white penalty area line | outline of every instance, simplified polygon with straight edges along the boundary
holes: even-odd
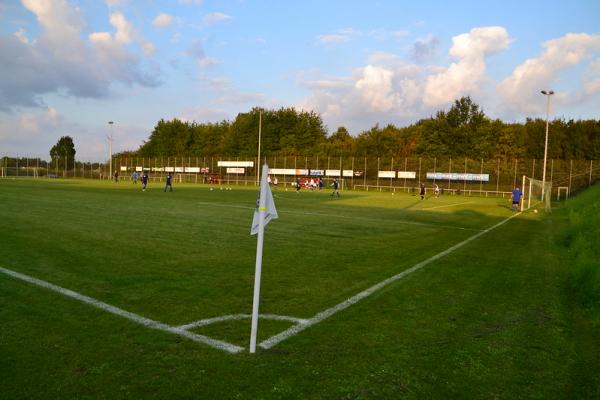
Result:
[[[504,224],[521,213],[519,212],[492,226],[437,254],[425,260],[402,272],[374,285],[367,289],[344,301],[311,317],[304,322],[293,326],[286,330],[260,343],[259,346],[265,349],[269,349],[281,342],[295,335],[337,313],[347,308],[372,294],[390,284],[401,279],[435,261],[451,253],[483,235]]]
[[[42,280],[34,278],[30,276],[0,267],[0,272],[17,279],[39,286],[72,298],[100,309],[127,319],[146,327],[153,329],[171,333],[208,345],[214,348],[226,351],[230,353],[237,353],[245,349],[244,348],[208,337],[190,332],[181,327],[176,327],[146,318],[100,301],[71,290],[63,288]]]

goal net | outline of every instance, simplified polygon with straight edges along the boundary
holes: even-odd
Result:
[[[546,212],[551,212],[551,200],[552,182],[547,181],[545,184],[540,180],[535,179],[524,176],[523,179],[523,188],[524,198],[521,206],[521,210],[527,210],[539,206],[544,208]]]

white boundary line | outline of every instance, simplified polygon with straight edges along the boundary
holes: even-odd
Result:
[[[236,314],[234,315],[229,315],[221,316],[195,321],[188,324],[182,325],[175,328],[187,330],[220,322],[234,320],[247,319],[251,319],[251,314]],[[308,320],[287,316],[283,316],[271,314],[259,314],[259,318],[269,320],[289,321],[298,324],[306,323]]]
[[[444,205],[432,207],[421,208],[420,210],[427,210],[434,209],[451,207],[461,205],[470,204],[474,203],[472,200],[471,202],[453,203],[455,204]]]
[[[90,297],[81,294],[32,277],[0,267],[0,272],[23,281],[42,287],[91,305],[95,307],[127,319],[149,328],[166,332],[182,336],[197,342],[203,343],[212,347],[232,353],[237,353],[245,349],[244,348],[222,341],[190,332],[179,327],[175,327],[156,321],[141,316],[110,305]]]
[[[367,297],[386,286],[420,269],[438,259],[453,252],[490,231],[502,225],[522,213],[519,212],[492,226],[437,254],[417,264],[412,267],[377,284],[330,308],[315,315],[304,322],[293,326],[286,330],[260,343],[259,346],[265,349],[269,349],[281,342],[297,334],[311,326],[319,323],[329,317],[343,310]]]

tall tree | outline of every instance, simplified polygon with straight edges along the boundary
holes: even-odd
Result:
[[[62,136],[58,141],[50,150],[50,155],[52,162],[52,167],[59,169],[59,170],[70,169],[74,168],[75,156],[76,152],[73,140],[70,136]]]

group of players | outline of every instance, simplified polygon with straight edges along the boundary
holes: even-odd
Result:
[[[146,191],[148,183],[148,174],[146,170],[142,172],[141,177],[135,170],[131,176],[132,182],[136,185],[139,178],[142,185],[142,191]],[[169,171],[166,178],[166,183],[163,192],[166,192],[168,188],[173,193],[172,179],[172,175]],[[115,172],[115,181],[118,182],[118,174],[119,173]]]

